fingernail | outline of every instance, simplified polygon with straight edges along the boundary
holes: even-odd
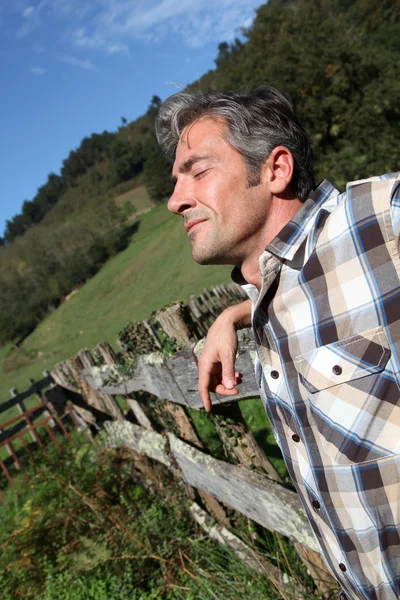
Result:
[[[229,389],[232,389],[234,386],[234,381],[231,379],[229,379],[225,381],[225,387]]]

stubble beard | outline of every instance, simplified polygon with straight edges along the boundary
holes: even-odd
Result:
[[[217,230],[213,235],[207,234],[202,241],[194,239],[192,241],[192,257],[197,264],[204,265],[233,265],[237,264],[237,258],[233,256],[235,253],[231,242],[226,241],[220,236]]]

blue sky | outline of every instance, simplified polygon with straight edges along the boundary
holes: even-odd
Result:
[[[82,138],[95,132],[117,130],[122,116],[131,121],[145,112],[154,93],[165,98],[176,91],[176,85],[185,86],[213,67],[219,42],[231,41],[241,33],[239,28],[249,26],[261,1],[255,0],[0,0],[0,79],[1,83],[0,140],[0,236],[4,230],[5,221],[19,212],[24,200],[31,200],[50,172],[59,173],[62,161],[72,149],[78,146]]]

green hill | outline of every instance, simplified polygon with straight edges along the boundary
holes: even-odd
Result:
[[[104,340],[114,343],[118,333],[129,320],[140,320],[149,317],[152,311],[177,300],[183,300],[215,284],[228,282],[230,269],[226,267],[202,267],[195,264],[191,257],[189,240],[180,220],[168,212],[164,203],[137,219],[138,229],[127,248],[109,260],[101,270],[54,312],[47,316],[16,351],[9,344],[0,351],[0,368],[2,372],[0,387],[0,402],[9,398],[9,389],[15,387],[21,391],[27,387],[29,378],[40,378],[43,370],[50,369],[59,361],[71,356],[84,347],[92,347],[97,343]]]

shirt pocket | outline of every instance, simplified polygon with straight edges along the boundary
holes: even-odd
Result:
[[[308,409],[307,413],[311,426],[314,430],[316,443],[338,464],[351,464],[374,460],[400,452],[400,413],[399,390],[396,380],[387,366],[391,355],[388,341],[383,327],[378,327],[325,346],[317,348],[295,358],[295,365],[299,375],[300,387]]]

